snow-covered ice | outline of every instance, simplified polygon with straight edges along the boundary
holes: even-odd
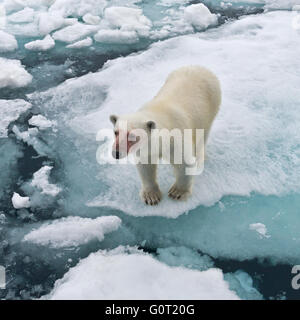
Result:
[[[84,39],[68,45],[67,44],[66,48],[75,49],[77,49],[91,46],[93,43],[93,41],[91,37],[88,37]]]
[[[18,45],[15,37],[12,35],[1,30],[0,31],[0,53],[14,51],[18,48]]]
[[[19,193],[14,192],[12,199],[12,203],[15,209],[27,208],[30,207],[30,201],[29,197],[23,197],[18,194]]]
[[[55,42],[51,36],[49,35],[47,35],[44,39],[40,40],[36,40],[25,44],[25,48],[28,50],[37,51],[46,51],[51,49],[54,48],[55,44]]]
[[[60,30],[53,33],[53,38],[56,40],[69,43],[76,41],[89,35],[96,32],[98,29],[98,27],[93,25],[87,25],[80,23],[75,23],[74,25],[68,26]]]
[[[115,216],[105,216],[103,217],[99,217],[95,219],[76,217],[71,217],[63,218],[50,222],[44,224],[40,227],[31,231],[30,233],[26,234],[23,241],[30,242],[45,246],[49,246],[55,248],[69,247],[82,245],[94,240],[102,241],[107,233],[110,233],[117,230],[121,224],[121,219]]]
[[[198,30],[202,30],[205,29],[210,26],[216,25],[218,21],[217,15],[216,14],[212,14],[209,10],[204,4],[200,3],[198,4],[193,4],[185,8],[184,12],[184,16],[185,20],[191,24],[192,26]]]
[[[33,178],[31,182],[32,187],[36,187],[41,190],[41,193],[44,194],[49,195],[53,197],[57,196],[61,191],[61,188],[56,185],[49,182],[49,178],[51,171],[53,167],[49,166],[45,166],[43,167],[33,174]]]
[[[47,119],[47,118],[41,115],[33,115],[28,121],[28,122],[30,125],[38,127],[40,130],[44,130],[52,127],[55,126],[55,122]]]
[[[138,37],[136,32],[134,31],[111,30],[110,29],[106,30],[103,29],[98,31],[94,38],[97,42],[115,44],[124,44],[122,43],[128,44],[132,44],[138,42]]]
[[[269,236],[271,235],[267,235],[267,229],[265,225],[261,223],[254,223],[249,225],[249,229],[255,231],[261,236],[267,238],[271,237]]]
[[[69,299],[73,300],[86,299],[102,299],[107,300],[111,299],[115,300],[122,299],[139,299],[164,300],[173,299],[177,300],[218,299],[235,300],[239,297],[228,288],[228,284],[224,280],[223,275],[221,270],[212,268],[206,271],[201,272],[180,267],[170,267],[156,260],[148,254],[133,249],[128,254],[124,248],[118,248],[111,252],[100,251],[92,254],[66,273],[62,279],[56,282],[53,290],[47,298],[55,300],[60,300]]]
[[[8,129],[9,124],[14,121],[18,119],[21,114],[24,113],[31,108],[31,104],[22,99],[10,100],[2,100],[1,98],[0,103],[0,138],[7,137]]]
[[[19,60],[2,58],[0,56],[0,71],[1,69],[0,78],[0,88],[9,87],[13,88],[24,87],[31,83],[32,79],[32,77],[24,68]]]

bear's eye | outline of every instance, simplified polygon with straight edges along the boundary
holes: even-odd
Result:
[[[114,131],[115,136],[116,136],[120,133],[118,131]]]

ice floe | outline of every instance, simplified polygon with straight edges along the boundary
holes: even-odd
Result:
[[[0,31],[0,53],[15,51],[18,47],[17,41],[16,40],[14,36],[1,30]]]
[[[55,44],[55,42],[51,36],[49,35],[47,35],[44,39],[40,40],[36,40],[25,44],[25,48],[28,50],[37,51],[46,51],[51,49],[54,48]]]
[[[49,166],[45,166],[43,167],[33,174],[33,178],[31,182],[32,187],[36,187],[41,190],[41,193],[44,194],[49,195],[53,197],[57,196],[61,191],[61,188],[55,185],[50,183],[49,180],[50,173],[53,167]]]
[[[30,207],[30,198],[28,197],[23,197],[18,194],[19,193],[14,192],[12,199],[12,203],[15,209],[27,208]]]
[[[21,114],[25,112],[31,108],[31,104],[21,99],[17,99],[15,100],[0,100],[0,138],[7,137],[8,129],[9,124],[14,121],[18,119]]]
[[[76,217],[61,218],[52,222],[45,223],[40,227],[31,231],[31,232],[25,235],[24,241],[35,243],[40,245],[49,246],[53,248],[58,248],[76,246],[88,243],[93,240],[102,241],[107,234],[117,230],[121,224],[121,219],[115,216],[106,216],[102,217],[99,217],[95,219]]]
[[[127,253],[125,249],[121,247],[109,252],[101,251],[91,254],[86,258],[79,262],[79,264],[67,272],[62,279],[56,281],[54,288],[50,294],[45,298],[56,300],[65,299],[77,300],[78,299],[111,299],[115,300],[122,299],[150,299],[157,300],[180,299],[184,300],[189,299],[232,299],[237,300],[238,296],[228,288],[228,283],[224,281],[222,270],[213,268],[202,272],[181,267],[170,267],[163,263],[156,260],[150,255],[134,249]]]
[[[13,88],[24,87],[31,83],[32,79],[32,77],[24,68],[19,60],[2,58],[0,56],[0,71],[1,69],[0,78],[0,88],[9,87]]]

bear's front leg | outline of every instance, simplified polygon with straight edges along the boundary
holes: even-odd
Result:
[[[155,164],[137,164],[137,168],[142,181],[142,189],[140,193],[140,194],[142,201],[149,205],[157,205],[160,201],[162,197],[162,195],[156,180],[157,165]]]
[[[175,183],[172,186],[168,192],[168,196],[173,199],[176,200],[185,200],[190,196],[192,192],[192,188],[194,179],[193,175],[187,175],[185,170],[189,167],[185,164],[177,164],[172,166],[174,166],[174,171],[176,179]]]

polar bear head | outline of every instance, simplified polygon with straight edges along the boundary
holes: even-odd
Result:
[[[156,124],[155,121],[147,119],[142,113],[137,112],[133,114],[120,116],[112,115],[111,114],[110,119],[114,127],[115,140],[112,149],[112,154],[115,159],[121,159],[127,156],[129,153],[148,146],[150,145],[151,134],[151,130],[156,128]]]

